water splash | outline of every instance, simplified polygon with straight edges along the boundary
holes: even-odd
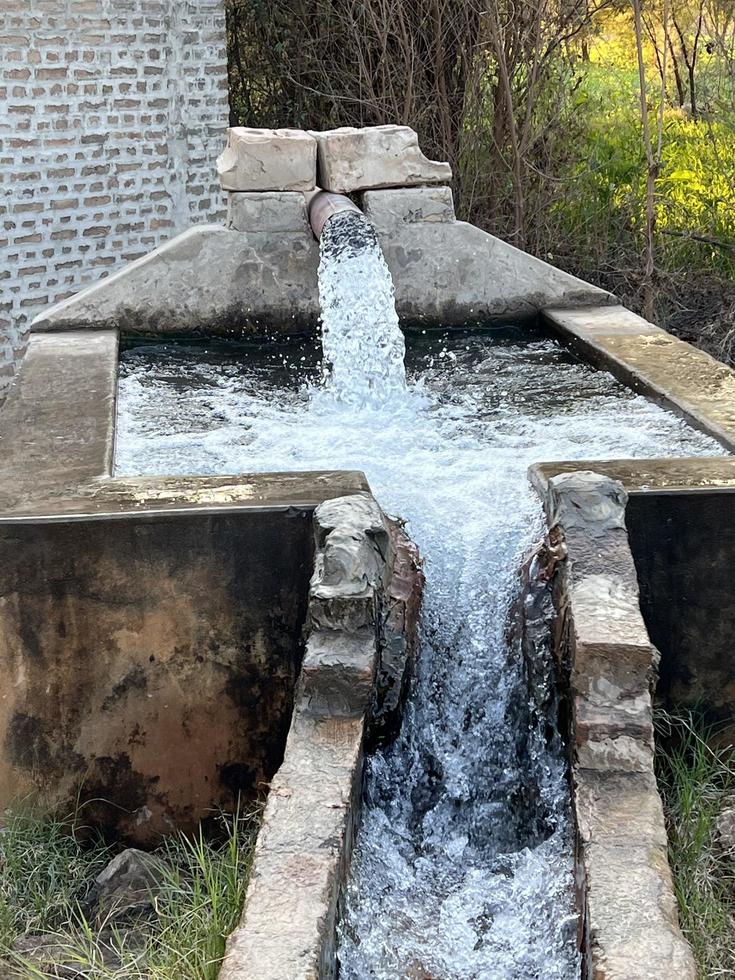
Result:
[[[320,262],[318,274],[321,315],[325,387],[330,399],[357,406],[366,405],[379,406],[407,389],[404,363],[405,347],[395,307],[393,282],[373,227],[360,212],[345,211],[332,216],[324,226],[320,242]]]
[[[519,560],[544,527],[539,503],[525,476],[528,465],[539,460],[722,454],[721,447],[604,374],[577,362],[553,341],[516,332],[507,336],[449,335],[432,341],[417,337],[408,353],[408,393],[362,406],[294,384],[313,356],[284,352],[272,369],[255,356],[218,360],[184,350],[128,352],[122,356],[117,473],[225,473],[336,468],[363,469],[377,498],[388,511],[403,516],[427,563],[419,667],[399,741],[368,759],[364,819],[357,838],[339,944],[342,979],[568,980],[577,975],[568,797],[561,753],[540,740],[531,718],[520,656],[505,632],[509,608],[517,593]],[[344,361],[341,385],[348,387],[364,363]],[[286,386],[281,359],[294,366]]]

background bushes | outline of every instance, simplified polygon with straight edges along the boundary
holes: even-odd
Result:
[[[233,124],[314,128],[399,122],[416,128],[426,154],[453,163],[456,206],[462,217],[576,274],[616,292],[624,302],[642,311],[647,305],[659,323],[729,360],[735,352],[735,6],[728,0],[404,0],[227,0],[231,120]],[[649,161],[643,140],[634,5],[641,7],[641,46],[645,69],[646,99],[655,160]],[[647,179],[651,168],[653,223],[647,224]],[[649,238],[655,267],[645,268]]]

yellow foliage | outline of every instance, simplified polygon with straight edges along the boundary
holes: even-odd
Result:
[[[598,33],[590,47],[590,58],[593,63],[606,67],[628,69],[637,69],[637,58],[632,13],[627,12],[601,12],[598,16]],[[644,60],[654,69],[656,64],[655,51],[647,36],[644,40]]]
[[[659,228],[699,228],[727,240],[735,240],[735,131],[729,126],[715,122],[694,121],[678,110],[671,109],[665,112],[661,175],[657,182]]]

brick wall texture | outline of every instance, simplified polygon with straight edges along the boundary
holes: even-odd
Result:
[[[24,346],[28,324],[43,307],[65,297],[147,252],[192,223],[220,219],[224,203],[215,178],[215,158],[222,148],[228,119],[224,0],[0,0],[0,397]]]

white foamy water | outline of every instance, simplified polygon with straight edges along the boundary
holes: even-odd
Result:
[[[521,662],[505,631],[523,554],[543,533],[541,509],[525,475],[528,465],[539,460],[722,454],[721,447],[603,374],[576,362],[548,338],[453,334],[432,343],[421,337],[409,355],[408,387],[405,392],[387,367],[377,378],[390,378],[381,401],[369,350],[357,343],[351,355],[332,354],[334,388],[316,391],[298,387],[292,380],[312,358],[301,350],[283,352],[284,369],[241,354],[229,360],[197,351],[133,350],[123,356],[120,386],[117,473],[193,474],[344,468],[364,470],[382,507],[403,519],[427,562],[419,664],[399,740],[367,761],[364,816],[353,858],[344,919],[339,928],[340,977],[429,980],[566,980],[577,976],[568,791],[560,748],[547,748],[531,723]],[[331,333],[329,344],[334,352],[346,340]]]
[[[372,225],[359,213],[345,212],[334,215],[324,227],[320,244],[319,291],[325,386],[332,398],[354,405],[380,405],[387,399],[405,390],[406,382],[404,363],[405,347],[395,307],[392,280]]]

